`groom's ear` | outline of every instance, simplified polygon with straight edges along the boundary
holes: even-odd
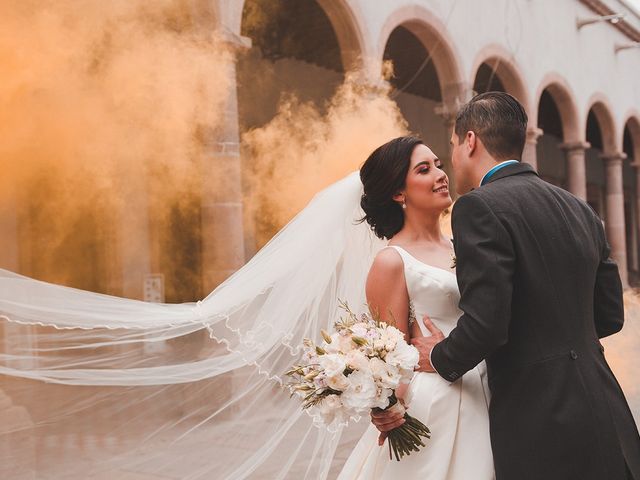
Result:
[[[477,145],[478,139],[474,131],[468,131],[465,138],[465,142],[467,146],[468,150],[469,156],[472,156],[476,149]]]

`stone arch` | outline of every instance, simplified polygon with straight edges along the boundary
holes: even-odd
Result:
[[[625,115],[623,124],[622,145],[623,153],[627,155],[624,160],[622,169],[625,212],[625,226],[628,266],[630,279],[637,283],[640,278],[640,191],[639,187],[640,159],[640,114],[636,109],[632,109]]]
[[[640,112],[634,109],[628,112],[623,123],[623,136],[624,134],[624,130],[628,128],[631,138],[633,142],[633,158],[634,162],[640,164]],[[624,144],[624,136],[622,141]]]
[[[476,57],[471,72],[470,85],[474,85],[477,74],[480,68],[483,64],[487,64],[495,73],[505,88],[506,92],[517,98],[523,105],[528,114],[533,110],[529,101],[528,90],[520,68],[516,62],[514,56],[501,46],[496,44],[491,44],[481,49]]]
[[[618,138],[622,136],[616,134],[617,131],[614,117],[612,113],[612,109],[608,100],[602,93],[596,93],[590,99],[587,105],[583,122],[583,130],[586,131],[587,118],[590,111],[592,110],[598,122],[602,136],[603,152],[606,155],[620,152],[621,148],[621,143]]]
[[[615,121],[609,101],[602,93],[598,92],[592,96],[586,106],[585,113],[582,124],[592,148],[587,151],[587,177],[588,187],[593,192],[588,195],[589,203],[596,203],[596,209],[604,218],[607,237],[611,246],[611,255],[618,265],[623,284],[627,283],[627,273],[628,269],[626,240],[628,229],[628,224],[626,220],[629,210],[625,209],[624,174],[626,156],[622,151],[621,139],[623,135],[618,135]]]
[[[366,51],[362,32],[355,13],[349,3],[343,0],[316,0],[317,2],[325,12],[334,28],[340,47],[342,60],[345,71],[354,70],[359,70],[363,68],[363,60]]]
[[[584,139],[585,133],[580,124],[577,106],[574,95],[570,87],[564,78],[555,73],[549,73],[544,77],[537,90],[535,98],[535,108],[531,109],[529,124],[533,126],[538,124],[538,108],[542,95],[545,90],[549,92],[557,107],[561,118],[563,130],[563,142],[576,142]]]
[[[366,50],[363,34],[355,12],[346,0],[314,0],[326,14],[334,30],[339,46],[344,71],[362,69]],[[235,2],[228,2],[220,0],[218,6],[221,13],[220,25],[223,31],[229,29],[235,36],[240,36],[241,32],[244,8],[247,0],[242,0]]]
[[[453,44],[443,33],[447,31],[445,26],[432,12],[420,6],[405,6],[398,9],[388,16],[381,30],[377,47],[378,57],[382,58],[383,53],[391,35],[397,27],[404,27],[417,37],[429,52],[433,61],[440,83],[443,101],[446,105],[457,106],[468,99],[468,88],[464,83],[459,62],[460,57]]]

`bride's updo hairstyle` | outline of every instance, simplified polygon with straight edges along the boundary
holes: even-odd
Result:
[[[404,224],[404,214],[401,205],[392,198],[404,188],[412,154],[416,146],[424,143],[419,138],[411,136],[397,137],[374,150],[360,169],[360,178],[364,188],[364,192],[361,198],[361,206],[365,214],[361,221],[365,221],[370,225],[376,236],[382,239],[390,239],[401,230]]]

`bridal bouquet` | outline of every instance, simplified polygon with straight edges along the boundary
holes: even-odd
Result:
[[[346,422],[352,416],[357,416],[375,409],[385,410],[394,406],[398,401],[394,390],[402,383],[409,383],[420,358],[416,348],[406,343],[402,332],[394,327],[364,314],[359,317],[352,313],[347,304],[341,303],[347,315],[335,323],[335,332],[331,334],[321,331],[324,341],[319,345],[308,339],[303,340],[303,360],[285,374],[294,379],[288,385],[292,395],[303,397],[303,409],[309,409],[317,420],[326,425],[336,422]],[[425,445],[421,437],[430,438],[430,431],[423,423],[405,413],[405,423],[388,434],[390,458],[393,452],[398,460]]]

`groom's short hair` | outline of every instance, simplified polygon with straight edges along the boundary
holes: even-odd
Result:
[[[501,92],[486,92],[473,97],[467,104],[463,105],[457,114],[455,125],[455,132],[461,144],[468,131],[473,131],[480,139],[489,153],[497,160],[516,159],[520,160],[525,143],[528,118],[524,108],[517,99],[507,93]]]

